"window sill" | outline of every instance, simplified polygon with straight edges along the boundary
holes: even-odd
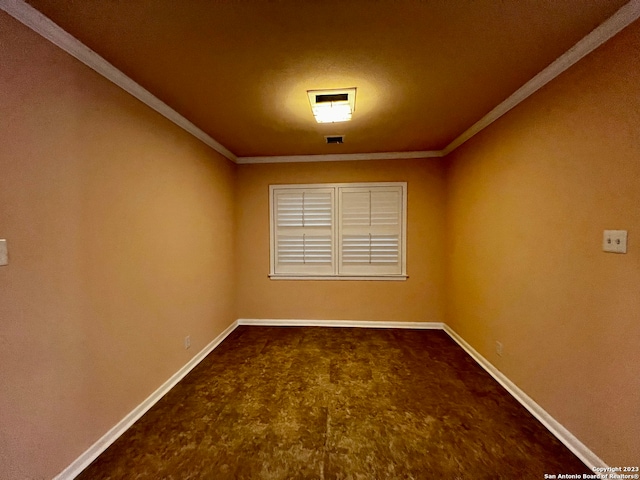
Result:
[[[408,275],[389,275],[367,276],[342,276],[332,275],[322,276],[298,275],[270,274],[269,277],[272,280],[316,280],[361,281],[404,281],[408,279]]]

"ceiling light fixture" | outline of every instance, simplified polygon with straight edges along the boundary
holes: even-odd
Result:
[[[313,90],[307,91],[313,114],[318,123],[331,123],[342,122],[351,120],[353,112],[355,109],[355,98],[356,88],[350,88],[348,89],[326,90]]]

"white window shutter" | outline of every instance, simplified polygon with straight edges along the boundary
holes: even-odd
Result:
[[[340,220],[339,233],[339,275],[404,275],[403,247],[404,243],[403,234],[404,209],[403,188],[400,184],[395,186],[339,187]]]
[[[318,184],[298,185],[273,185],[269,186],[270,200],[270,278],[297,278],[322,279],[329,278],[406,280],[406,182],[386,182],[381,183]]]
[[[334,208],[335,188],[291,188],[283,187],[272,190],[272,230],[272,275],[335,275],[334,244]]]

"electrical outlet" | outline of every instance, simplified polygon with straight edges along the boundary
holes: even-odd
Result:
[[[627,253],[627,230],[604,230],[603,237],[603,251],[607,252],[618,253]]]
[[[502,356],[503,350],[503,345],[501,342],[497,341],[496,342],[496,353],[498,356]]]
[[[191,345],[190,337],[189,335],[184,338],[184,347],[185,349],[189,349]]]

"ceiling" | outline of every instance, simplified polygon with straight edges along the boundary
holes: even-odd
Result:
[[[624,5],[624,0],[155,0],[31,0],[27,2],[239,157],[432,151],[441,150]],[[317,125],[312,115],[306,90],[357,87],[356,108],[351,122]],[[324,135],[345,134],[345,144],[325,145]]]

